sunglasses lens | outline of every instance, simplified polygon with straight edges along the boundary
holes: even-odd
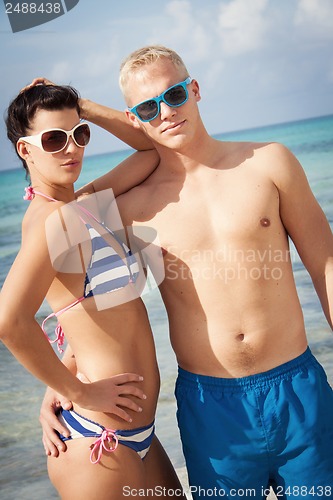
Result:
[[[68,137],[65,131],[59,130],[52,130],[46,132],[42,134],[41,140],[44,151],[50,153],[54,153],[59,152],[66,147],[68,141]],[[75,129],[73,134],[76,144],[81,147],[85,147],[89,143],[90,137],[90,130],[88,124],[82,124]]]
[[[75,129],[74,134],[74,138],[76,142],[79,146],[84,147],[89,143],[90,137],[90,129],[88,125],[89,124],[83,124],[81,125]]]
[[[66,133],[60,130],[56,130],[52,131],[49,131],[42,134],[41,140],[42,146],[45,152],[49,152],[50,153],[59,151],[64,148],[67,142],[67,137]]]
[[[136,111],[141,120],[145,121],[149,121],[156,117],[158,113],[158,106],[155,100],[149,100],[139,105],[136,109]]]
[[[164,94],[164,98],[167,103],[171,106],[178,106],[184,103],[187,99],[187,91],[180,85],[176,85],[169,90]]]
[[[190,77],[182,83],[175,85],[156,98],[155,99],[147,100],[133,108],[129,108],[130,112],[135,110],[135,112],[142,121],[150,121],[157,117],[160,111],[159,106],[159,101],[164,101],[168,105],[172,107],[180,106],[186,102],[188,98],[188,94],[186,84],[190,82]]]

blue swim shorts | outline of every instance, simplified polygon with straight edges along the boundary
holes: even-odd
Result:
[[[278,499],[305,498],[313,500],[317,498],[333,498],[333,393],[323,369],[308,348],[301,356],[269,371],[243,378],[225,379],[194,374],[180,368],[176,384],[176,395],[178,406],[177,417],[189,476],[190,488],[194,499],[211,496],[215,497],[250,498],[265,499],[271,485]]]

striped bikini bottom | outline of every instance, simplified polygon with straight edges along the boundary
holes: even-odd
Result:
[[[108,452],[114,452],[117,448],[119,443],[134,450],[142,460],[147,455],[153,438],[155,429],[154,422],[147,426],[133,429],[123,430],[108,429],[103,426],[80,415],[74,411],[62,410],[59,416],[60,422],[70,430],[71,434],[68,438],[60,434],[60,440],[65,441],[85,437],[96,437],[97,439],[91,446],[90,462],[95,464],[100,461],[103,451]]]

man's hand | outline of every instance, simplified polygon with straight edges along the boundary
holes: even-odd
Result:
[[[43,430],[43,435],[42,439],[46,455],[57,457],[61,451],[66,451],[67,448],[65,443],[59,438],[58,433],[59,433],[67,437],[71,436],[69,430],[61,424],[57,417],[57,414],[61,407],[68,410],[72,408],[72,403],[65,399],[51,388],[47,388],[41,407],[39,420]]]

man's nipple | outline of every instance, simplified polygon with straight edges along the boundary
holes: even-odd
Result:
[[[264,217],[260,219],[260,223],[262,227],[269,227],[271,223],[269,218],[265,217]]]

